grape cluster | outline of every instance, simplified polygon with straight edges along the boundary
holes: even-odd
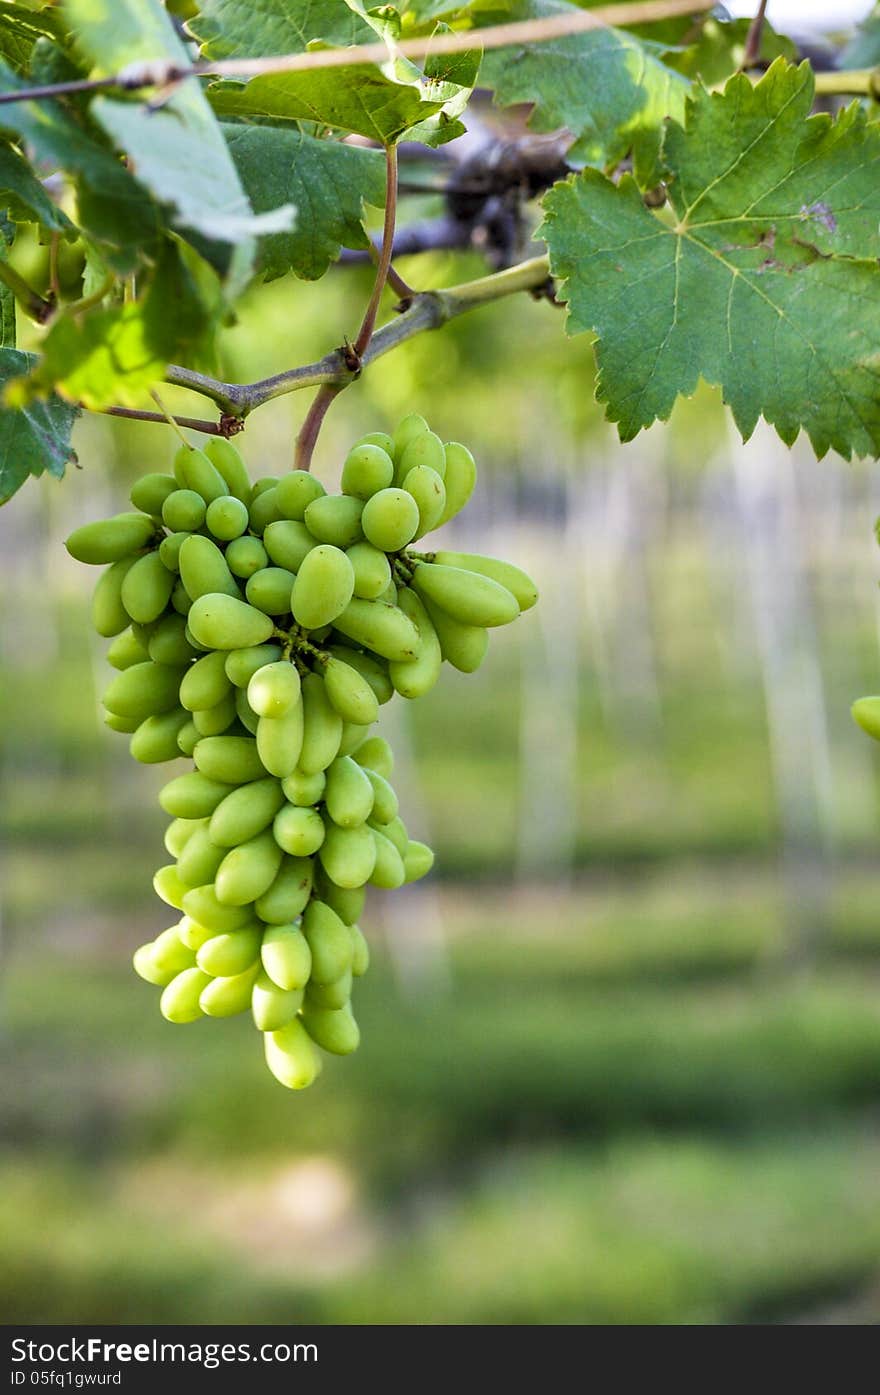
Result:
[[[107,659],[119,671],[102,697],[109,727],[131,734],[130,753],[145,764],[190,758],[195,768],[172,778],[159,793],[161,807],[172,818],[164,842],[172,859],[153,878],[156,892],[183,917],[135,953],[134,968],[147,981],[162,988],[160,1011],[175,1024],[251,1010],[272,1072],[285,1087],[303,1088],[316,1078],[324,1051],[345,1055],[358,1047],[359,1031],[350,1006],[352,981],[368,969],[369,949],[358,924],[368,883],[388,890],[426,875],[434,859],[429,847],[409,838],[391,783],[393,752],[370,728],[394,692],[414,700],[435,685],[444,659],[463,672],[473,672],[485,657],[490,627],[506,624],[537,601],[535,586],[519,568],[491,558],[454,552],[417,553],[409,545],[456,514],[470,498],[477,474],[472,455],[459,443],[444,444],[415,413],[403,420],[393,436],[377,432],[358,440],[343,464],[341,493],[332,495],[307,471],[251,482],[237,450],[225,438],[212,439],[204,450],[181,446],[170,474],[148,473],[133,486],[131,511],[77,529],[66,542],[72,556],[83,563],[108,564],[94,591],[93,622],[99,634],[112,640]]]

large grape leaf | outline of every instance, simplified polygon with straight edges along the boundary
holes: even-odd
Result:
[[[814,81],[808,63],[794,68],[780,58],[754,88],[745,75],[732,78],[721,95],[695,89],[684,127],[670,123],[664,151],[669,170],[669,208],[660,216],[646,208],[635,182],[626,175],[617,186],[593,169],[558,185],[546,196],[543,233],[568,311],[569,331],[597,331],[598,394],[625,441],[656,419],[667,419],[677,395],[692,393],[700,376],[721,387],[745,438],[762,414],[789,444],[805,429],[820,456],[832,447],[844,455],[880,453],[880,132],[855,103],[834,120],[824,114],[810,117]]]
[[[632,150],[637,180],[646,188],[658,181],[658,156],[665,116],[681,117],[689,82],[664,62],[661,50],[643,39],[620,30],[598,29],[538,43],[523,43],[485,54],[480,76],[480,84],[493,88],[498,105],[533,103],[532,128],[544,132],[567,128],[576,137],[568,161],[604,168],[615,165]],[[577,12],[577,7],[562,0],[513,0],[508,17],[516,21]]]
[[[48,231],[74,236],[75,229],[63,211],[49,198],[41,181],[36,178],[25,160],[6,142],[0,142],[0,206],[6,209],[14,220],[20,222],[35,222]]]
[[[18,71],[23,72],[28,68],[35,43],[41,38],[62,39],[64,32],[64,27],[57,13],[50,8],[32,9],[13,3],[3,3],[0,7],[0,58]]]
[[[364,203],[382,207],[385,196],[385,164],[380,152],[325,139],[321,141],[297,129],[225,124],[224,132],[241,179],[255,212],[289,201],[298,211],[292,230],[263,237],[260,242],[259,263],[268,281],[291,271],[305,280],[319,279],[338,256],[342,247],[367,247],[369,242],[363,227]]]
[[[70,441],[72,428],[78,413],[77,407],[53,395],[44,401],[35,401],[23,409],[5,409],[2,395],[9,381],[27,372],[36,356],[10,348],[1,348],[0,353],[0,503],[5,503],[31,475],[37,476],[46,471],[59,479],[63,476],[66,463],[75,456]]]
[[[310,43],[318,40],[333,46],[344,46],[375,41],[375,30],[343,0],[258,0],[205,0],[196,16],[186,26],[202,46],[202,57],[213,60],[243,57],[264,57],[305,51]]]

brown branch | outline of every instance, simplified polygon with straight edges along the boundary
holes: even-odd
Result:
[[[397,155],[395,146],[389,145],[385,147],[386,165],[386,194],[382,240],[373,289],[360,329],[352,347],[354,355],[360,359],[368,346],[373,334],[381,300],[391,267],[396,220],[397,198]]]
[[[116,406],[99,409],[89,409],[101,414],[111,415],[115,417],[160,424],[168,426],[168,418],[162,413]],[[226,436],[236,433],[242,426],[237,426],[236,431],[230,431],[224,424],[224,419],[218,422],[175,415],[174,420],[179,426],[209,435]]]
[[[754,67],[759,60],[767,5],[767,0],[760,0],[757,10],[749,26],[742,64],[744,70]]]

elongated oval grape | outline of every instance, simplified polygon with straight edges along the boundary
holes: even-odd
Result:
[[[431,848],[422,842],[410,839],[403,860],[405,872],[405,881],[409,883],[419,879],[427,874],[432,868],[434,861],[434,854]]]
[[[172,606],[175,611],[184,617],[187,617],[192,605],[192,601],[179,577],[172,592],[171,601]],[[187,627],[187,636],[191,642],[194,642],[193,638],[189,632]]]
[[[306,1088],[314,1082],[321,1068],[321,1062],[316,1048],[299,1020],[295,1019],[277,1031],[264,1033],[264,1045],[267,1065],[277,1080],[288,1088],[296,1090]]]
[[[248,841],[267,828],[284,802],[284,793],[278,780],[273,777],[266,777],[243,785],[229,793],[217,806],[212,813],[209,826],[211,841],[220,848],[232,848]]]
[[[278,502],[277,488],[273,486],[258,494],[253,493],[249,509],[249,522],[251,530],[258,534],[264,534],[268,527],[282,518],[281,510]]]
[[[319,813],[313,808],[302,808],[288,803],[275,816],[273,830],[275,841],[286,852],[294,856],[307,857],[315,853],[323,842],[325,834],[324,825]]]
[[[198,829],[207,827],[208,820],[173,819],[167,828],[163,840],[167,851],[173,858],[178,858],[186,844]]]
[[[275,984],[263,969],[258,975],[253,985],[251,1001],[252,1012],[255,1024],[260,1031],[268,1032],[277,1030],[295,1019],[303,1003],[303,988],[284,990]]]
[[[446,467],[445,451],[442,443],[436,434],[428,430],[412,437],[399,455],[395,471],[396,481],[403,482],[412,470],[422,467],[426,467],[434,471],[442,481],[445,475]]]
[[[351,926],[359,919],[363,912],[366,894],[364,886],[356,888],[342,888],[330,879],[323,868],[319,867],[316,877],[315,892],[318,899],[328,905],[346,925]]]
[[[533,581],[521,568],[502,560],[477,554],[443,550],[433,554],[433,560],[435,564],[452,566],[486,576],[504,587],[514,596],[521,611],[526,611],[534,606],[538,599],[537,589]]]
[[[476,483],[477,470],[472,454],[466,447],[457,442],[446,442],[444,449],[445,465],[444,484],[446,496],[445,506],[435,526],[440,527],[461,511],[470,499]]]
[[[306,777],[315,777],[327,768],[338,752],[342,733],[342,718],[329,699],[324,680],[317,674],[311,673],[302,680],[302,693],[304,728],[302,745],[298,762],[299,771]],[[323,788],[322,782],[318,796]]]
[[[103,722],[112,731],[128,734],[132,734],[140,724],[139,719],[122,717],[114,713],[109,712],[104,715]]]
[[[301,702],[297,702],[283,717],[259,717],[255,743],[264,768],[273,775],[283,778],[297,768],[303,742],[303,708]]]
[[[365,678],[352,667],[337,658],[329,657],[324,665],[324,683],[328,700],[344,721],[354,722],[361,725],[370,725],[378,715],[378,702],[374,692]]]
[[[217,898],[213,884],[203,886],[187,890],[183,898],[183,910],[192,920],[216,934],[230,932],[253,924],[253,910],[251,906],[240,907],[223,904]]]
[[[489,639],[487,630],[483,627],[461,624],[425,597],[421,597],[432,622],[440,645],[443,658],[459,671],[469,673],[476,671],[484,660],[488,649]]]
[[[118,673],[104,693],[102,700],[108,709],[120,716],[141,719],[170,710],[178,705],[178,692],[182,673],[181,669],[147,661],[135,664]]]
[[[302,931],[293,921],[281,924],[266,925],[262,938],[261,957],[264,970],[275,985],[285,991],[304,989],[312,970],[312,952]]]
[[[404,663],[390,663],[389,675],[394,688],[405,698],[412,700],[423,696],[434,687],[440,675],[443,659],[440,642],[431,619],[421,600],[412,590],[406,588],[401,591],[399,599],[400,608],[416,627],[419,635],[419,648],[415,659]]]
[[[312,979],[307,987],[304,997],[304,1008],[309,1007],[336,1010],[343,1008],[348,1004],[351,996],[353,975],[350,967],[344,974],[334,981],[322,984]]]
[[[109,663],[119,671],[126,669],[137,663],[145,662],[149,658],[148,650],[134,634],[130,629],[118,635],[110,645],[106,656]]]
[[[369,879],[375,866],[376,850],[372,832],[364,825],[346,829],[329,822],[324,841],[318,853],[321,864],[331,880],[344,889],[353,889],[363,886]]]
[[[338,755],[341,757],[350,755],[359,747],[369,730],[368,726],[359,724],[344,722]]]
[[[251,1005],[251,998],[254,985],[259,972],[258,963],[237,975],[217,977],[203,989],[199,1001],[202,1011],[207,1015],[213,1017],[229,1017],[248,1010]]]
[[[156,527],[152,519],[139,512],[120,513],[109,519],[89,523],[75,530],[67,539],[65,545],[70,555],[76,560],[87,564],[98,565],[116,562],[146,546],[155,535]]]
[[[122,599],[122,587],[128,571],[142,558],[128,557],[114,563],[103,572],[97,583],[93,594],[91,615],[93,627],[100,636],[109,637],[118,635],[128,626],[130,617]]]
[[[168,984],[175,975],[176,971],[163,971],[153,962],[153,942],[149,942],[140,946],[135,952],[132,959],[132,964],[135,971],[140,977],[150,984],[163,987]]]
[[[353,828],[365,822],[372,810],[374,799],[373,788],[366,771],[349,756],[337,758],[328,770],[324,799],[327,811],[334,823],[344,828]]]
[[[227,493],[237,498],[247,506],[250,501],[252,488],[246,467],[237,449],[229,440],[222,437],[216,437],[208,440],[204,448],[206,454],[224,481]]]
[[[266,773],[260,758],[256,741],[249,737],[227,736],[216,736],[203,739],[197,745],[194,752],[194,758],[198,771],[214,780],[223,781],[229,785],[238,785],[264,778]]]
[[[376,846],[376,858],[374,868],[369,880],[372,884],[385,889],[395,889],[405,882],[405,868],[400,854],[390,839],[377,829],[372,829],[372,833]]]
[[[146,474],[137,481],[132,488],[130,498],[133,507],[148,515],[159,516],[166,498],[178,488],[177,483],[173,475],[155,472]]]
[[[352,973],[355,977],[361,977],[368,971],[370,960],[370,953],[368,944],[362,931],[357,923],[351,923],[349,927],[353,948]]]
[[[240,723],[251,735],[256,736],[260,717],[255,713],[248,700],[246,690],[235,688],[235,709]]]
[[[360,437],[355,445],[373,445],[379,447],[394,460],[395,445],[393,437],[387,433],[383,432],[372,432]]]
[[[252,497],[255,499],[265,492],[275,488],[279,482],[279,476],[262,476],[254,482],[252,489]]]
[[[196,952],[197,964],[207,973],[220,977],[228,977],[243,973],[259,962],[262,927],[255,922],[234,930],[222,932],[205,941]]]
[[[178,926],[173,926],[159,934],[153,942],[151,955],[153,966],[166,977],[166,981],[178,973],[193,966],[196,962],[193,950],[181,941]]]
[[[178,875],[176,864],[168,864],[157,869],[153,879],[153,885],[157,895],[169,905],[178,910],[183,910],[183,898],[187,888]]]
[[[179,552],[183,543],[190,534],[182,531],[168,533],[160,543],[158,551],[163,564],[172,572],[179,573]]]
[[[195,952],[209,939],[214,935],[214,931],[201,925],[190,916],[185,913],[177,927],[177,932],[181,942]]]
[[[396,793],[386,778],[370,768],[363,767],[372,787],[373,793],[373,801],[370,816],[371,820],[382,825],[388,824],[398,815],[399,805]]]
[[[211,539],[198,535],[193,535],[182,544],[179,554],[180,576],[188,594],[194,602],[204,595],[220,593],[239,599],[241,595],[238,585],[231,573],[222,552]]]
[[[351,1054],[358,1048],[360,1041],[360,1031],[349,1006],[334,1010],[307,1005],[302,1012],[302,1022],[309,1035],[316,1044],[332,1054],[343,1055]]]
[[[405,857],[409,844],[409,839],[406,827],[399,815],[396,815],[388,821],[383,823],[372,816],[369,821],[370,826],[390,840],[400,854],[401,858]]]
[[[304,909],[311,893],[313,882],[313,866],[311,860],[285,857],[273,884],[256,902],[255,909],[261,920],[271,924],[279,924],[294,920]]]
[[[296,576],[285,568],[267,567],[255,573],[248,581],[246,587],[246,596],[249,603],[269,615],[278,616],[289,614],[291,610],[291,596]]]
[[[188,616],[189,627],[197,640],[209,648],[231,650],[260,645],[271,637],[274,627],[271,618],[244,602],[228,595],[212,593],[200,596],[193,604]]]
[[[205,451],[199,448],[187,448],[179,453],[180,465],[188,488],[196,492],[209,504],[214,500],[227,494],[226,481],[214,465]]]
[[[360,764],[381,775],[387,780],[392,775],[394,767],[394,759],[392,750],[387,740],[379,736],[367,737],[354,754],[354,759]]]
[[[231,541],[238,538],[247,531],[249,520],[248,509],[241,500],[231,495],[225,495],[215,499],[208,505],[206,513],[206,523],[213,536],[222,541]]]
[[[519,615],[519,604],[509,590],[487,576],[455,567],[432,563],[418,563],[415,569],[412,584],[417,593],[463,624],[474,626],[493,627],[509,623]]]
[[[290,803],[298,807],[307,807],[315,805],[321,800],[327,779],[322,771],[311,774],[305,773],[299,768],[281,781],[281,787],[285,796]]]
[[[334,546],[325,544],[313,548],[303,561],[293,585],[291,604],[294,619],[306,629],[315,630],[329,624],[345,609],[352,597],[354,586],[354,572],[347,554]]]
[[[192,967],[185,970],[176,976],[165,988],[160,999],[160,1011],[167,1021],[177,1024],[186,1024],[200,1019],[203,1015],[199,1000],[202,991],[211,981],[209,974],[196,967]]]
[[[343,465],[341,483],[341,487],[344,494],[366,500],[379,490],[387,487],[391,484],[394,474],[394,463],[390,455],[379,446],[369,443],[357,443],[349,453]]]
[[[393,434],[395,460],[400,461],[407,446],[415,438],[430,431],[427,421],[417,413],[411,413],[404,417],[398,425]]]
[[[354,670],[366,680],[380,705],[390,700],[394,692],[388,670],[388,661],[373,656],[345,645],[335,645],[325,646],[325,652]]]
[[[865,732],[876,740],[880,740],[880,697],[871,697],[860,698],[852,705],[851,712],[854,720]]]
[[[192,720],[200,738],[218,736],[228,732],[236,722],[237,712],[234,691],[231,687],[225,696],[212,707],[195,711],[192,715]]]
[[[174,532],[190,534],[203,525],[206,514],[206,502],[200,494],[188,488],[183,488],[175,491],[166,498],[162,508],[162,519],[166,526]]]
[[[210,816],[220,802],[232,789],[231,785],[208,777],[197,770],[177,777],[166,784],[159,794],[159,802],[163,810],[170,815],[177,818],[197,819]]]
[[[406,474],[402,487],[413,496],[419,510],[419,524],[415,537],[420,538],[436,527],[445,507],[446,498],[444,482],[440,475],[428,465],[417,465]]]
[[[303,522],[285,519],[268,524],[263,535],[263,544],[270,558],[274,564],[293,572],[298,572],[306,556],[317,545],[317,541]]]
[[[304,914],[302,930],[311,952],[311,981],[321,984],[333,983],[351,968],[353,953],[351,937],[345,924],[327,904],[312,898]]]
[[[346,495],[326,495],[311,502],[305,510],[304,521],[310,533],[320,542],[344,549],[356,542],[363,536],[361,521],[364,505],[362,500]]]
[[[178,730],[177,743],[181,754],[191,757],[196,744],[201,737],[193,721],[189,720]]]
[[[225,669],[225,654],[220,651],[212,651],[197,660],[184,674],[180,686],[180,701],[183,707],[190,711],[204,710],[214,706],[229,693],[231,685]]]
[[[180,879],[187,889],[204,885],[212,882],[226,853],[225,849],[216,845],[211,840],[208,827],[201,827],[191,837],[177,859],[177,871]]]
[[[153,662],[179,667],[188,663],[197,656],[198,651],[190,644],[186,636],[186,625],[185,618],[177,614],[169,614],[159,620],[149,639],[148,652]]]
[[[230,571],[237,577],[246,580],[268,565],[268,555],[264,546],[260,539],[250,536],[235,538],[226,549],[225,558]]]
[[[273,883],[281,864],[282,851],[269,829],[248,841],[227,851],[215,876],[215,891],[218,899],[222,904],[240,906],[249,904],[257,900]]]
[[[276,501],[283,519],[297,521],[302,521],[307,507],[313,500],[324,496],[326,492],[323,486],[310,472],[299,470],[291,472],[280,479],[276,487]]]
[[[363,599],[377,599],[383,595],[391,580],[391,570],[386,554],[368,542],[362,541],[349,548],[346,554],[351,565],[353,574],[353,595]]]
[[[419,526],[419,509],[411,494],[401,488],[386,488],[373,495],[363,507],[362,526],[364,537],[378,549],[387,553],[397,552],[408,544],[415,536]]]
[[[253,675],[263,666],[277,662],[283,656],[280,645],[262,644],[236,650],[227,654],[225,660],[226,673],[231,682],[238,687],[246,689]]]
[[[249,682],[247,689],[248,702],[259,717],[282,717],[300,701],[301,685],[299,675],[295,667],[287,661],[282,660],[263,666],[254,673]]]
[[[414,658],[418,651],[419,636],[417,630],[399,608],[382,601],[369,601],[353,599],[334,623],[335,628],[360,644],[389,660],[401,661]]]
[[[141,763],[158,763],[179,758],[181,754],[177,741],[178,734],[187,719],[187,713],[179,709],[174,709],[167,713],[147,717],[137,728],[132,736],[129,748],[132,756]]]

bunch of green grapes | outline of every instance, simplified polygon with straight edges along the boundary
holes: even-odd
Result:
[[[434,860],[430,848],[408,836],[390,780],[394,758],[386,740],[370,733],[380,707],[396,693],[414,700],[434,687],[444,659],[463,672],[476,671],[486,653],[489,628],[507,624],[537,601],[535,586],[519,568],[491,558],[458,552],[415,552],[410,545],[454,516],[467,503],[477,479],[473,457],[460,443],[443,444],[419,415],[410,415],[392,436],[377,432],[359,440],[344,461],[341,494],[331,495],[304,470],[251,483],[238,451],[225,439],[212,439],[204,450],[181,446],[170,474],[147,473],[130,492],[134,510],[75,530],[66,546],[77,561],[107,565],[94,592],[93,619],[98,634],[112,639],[107,659],[119,671],[103,695],[107,725],[130,736],[131,754],[145,764],[188,758],[195,767],[169,780],[158,797],[171,821],[164,840],[173,861],[157,870],[154,888],[182,919],[135,952],[134,968],[161,990],[160,1011],[174,1024],[250,1011],[264,1038],[268,1067],[281,1083],[296,1090],[312,1083],[321,1067],[320,1049],[341,1055],[356,1050],[360,1037],[350,1003],[353,980],[368,969],[369,950],[359,925],[367,884],[391,890],[426,875]]]

